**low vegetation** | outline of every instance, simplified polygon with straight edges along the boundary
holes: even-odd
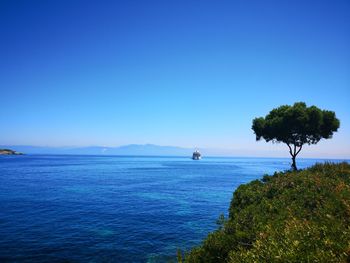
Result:
[[[222,215],[219,220],[220,225],[218,230],[209,234],[200,246],[193,249],[185,255],[178,254],[179,261],[190,262],[308,262],[350,262],[350,165],[346,163],[335,164],[328,163],[324,164],[318,164],[306,170],[276,173],[272,176],[266,176],[261,180],[256,180],[246,185],[242,185],[234,192],[229,211],[229,216],[226,220]]]

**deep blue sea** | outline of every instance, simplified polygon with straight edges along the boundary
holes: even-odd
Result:
[[[290,169],[290,159],[254,158],[205,158],[199,161],[194,161],[189,158],[169,157],[72,156],[67,155],[25,155],[21,156],[0,156],[0,262],[166,262],[174,258],[177,248],[187,250],[199,244],[206,235],[217,227],[215,222],[222,212],[226,215],[233,192],[239,185],[275,172]],[[297,162],[300,169],[324,160],[301,159]]]

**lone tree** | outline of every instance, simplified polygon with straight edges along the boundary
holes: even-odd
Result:
[[[263,138],[267,142],[271,141],[274,143],[283,142],[288,146],[290,154],[292,158],[292,169],[297,171],[296,161],[296,157],[301,150],[304,144],[316,144],[323,138],[327,139],[332,138],[333,133],[338,130],[340,123],[333,111],[323,110],[320,109],[315,106],[307,107],[304,102],[298,102],[293,105],[294,106],[286,105],[281,106],[270,111],[270,113],[264,117],[254,118],[252,128],[256,136],[257,141]]]

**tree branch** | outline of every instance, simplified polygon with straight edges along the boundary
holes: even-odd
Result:
[[[296,143],[294,143],[294,153],[293,155],[295,158],[296,154]]]
[[[292,149],[290,145],[288,144],[290,143],[286,143],[289,148],[290,155],[293,156],[292,151]]]
[[[302,148],[302,143],[300,147],[298,150],[299,151],[297,151],[295,156],[297,156],[299,152],[300,152]]]

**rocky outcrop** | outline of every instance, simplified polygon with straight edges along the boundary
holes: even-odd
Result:
[[[0,155],[22,155],[22,153],[8,149],[0,149]]]

